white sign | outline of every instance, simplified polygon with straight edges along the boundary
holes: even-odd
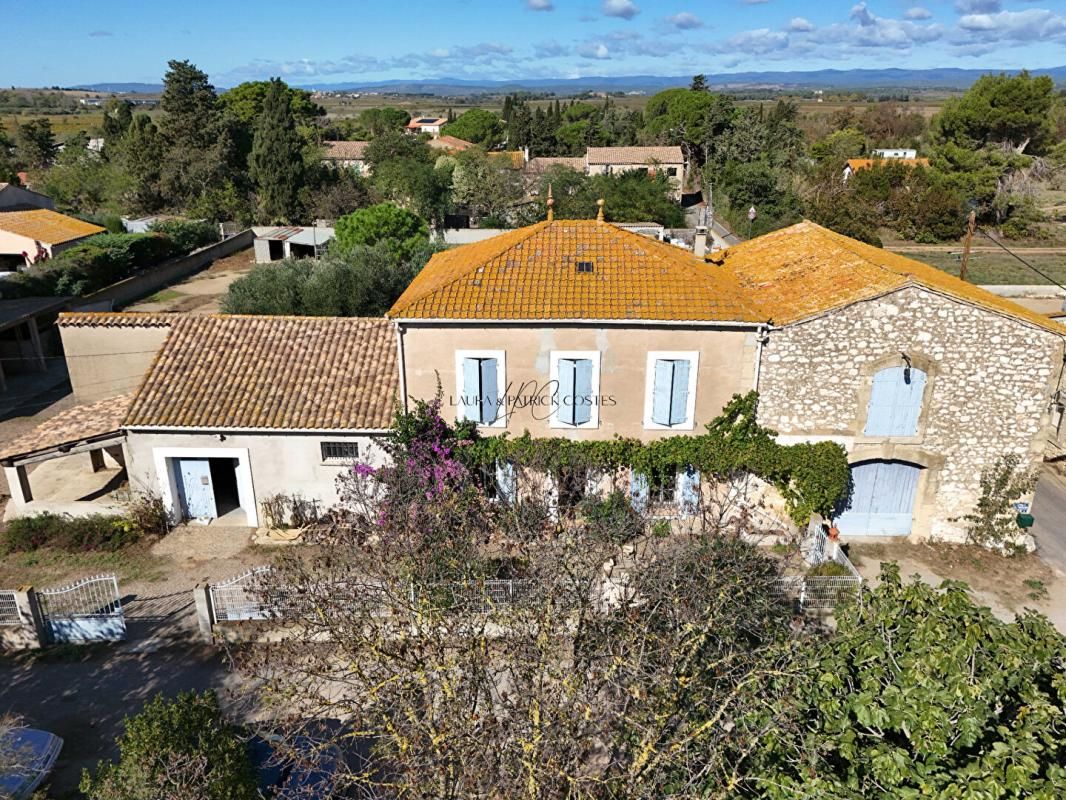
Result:
[[[753,221],[756,217],[756,210],[754,206],[751,206],[748,211],[748,217],[749,221]]]

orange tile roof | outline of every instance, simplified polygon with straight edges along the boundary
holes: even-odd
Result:
[[[648,164],[654,162],[665,164],[684,163],[683,152],[679,146],[655,146],[635,147],[587,147],[587,160],[589,164],[602,165]]]
[[[126,427],[251,428],[335,430],[380,429],[389,427],[399,388],[395,334],[392,324],[385,318],[283,317],[215,315],[177,318],[136,394],[125,422]]]
[[[123,312],[63,312],[58,317],[57,324],[62,327],[168,327],[181,317],[177,313]]]
[[[730,272],[708,264],[685,250],[593,220],[559,220],[540,223],[435,254],[390,310],[389,317],[405,319],[502,320],[564,320],[763,321],[766,316],[748,298]],[[579,261],[592,261],[592,273],[578,273],[575,264]]]
[[[0,460],[12,459],[67,444],[74,445],[111,434],[118,433],[131,402],[131,394],[124,394],[88,404],[76,406],[60,413],[4,445],[0,456]]]
[[[807,220],[790,227],[764,235],[716,253],[712,259],[735,275],[743,287],[776,324],[788,324],[908,286],[917,285],[988,310],[1013,317],[1059,334],[1066,334],[1066,328],[1044,316],[929,265],[849,238]]]
[[[323,141],[322,145],[324,149],[324,158],[328,160],[363,160],[369,142],[363,141]]]
[[[18,211],[0,211],[0,230],[33,239],[49,245],[56,245],[105,232],[105,228],[47,209],[31,209]]]
[[[865,158],[861,159],[857,158],[847,159],[847,164],[854,171],[873,167],[875,165],[885,165],[891,163],[901,163],[910,166],[929,166],[929,158],[881,158],[875,159]]]

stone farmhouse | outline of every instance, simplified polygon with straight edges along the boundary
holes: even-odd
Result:
[[[544,174],[554,166],[563,166],[588,175],[609,174],[618,174],[636,170],[646,170],[653,173],[659,170],[664,171],[675,190],[674,197],[680,201],[686,178],[686,162],[680,146],[628,146],[624,147],[587,147],[585,156],[569,157],[536,157],[529,159],[523,171],[527,187],[530,191],[536,191]]]
[[[648,440],[700,431],[735,393],[760,392],[760,420],[787,442],[833,440],[848,452],[853,484],[849,506],[839,510],[838,527],[847,536],[888,535],[957,540],[964,536],[958,518],[974,508],[981,470],[1014,452],[1030,465],[1062,452],[1059,432],[1065,327],[927,265],[865,245],[806,221],[703,258],[597,220],[550,220],[436,254],[383,319],[208,317],[78,313],[61,316],[60,325],[79,407],[61,426],[50,423],[5,447],[0,457],[15,495],[13,513],[24,513],[46,502],[32,499],[33,466],[74,453],[105,449],[91,463],[127,473],[131,489],[143,485],[161,494],[179,516],[259,522],[262,502],[272,494],[297,492],[327,505],[336,497],[334,480],[354,458],[380,458],[376,443],[387,430],[395,402],[433,396],[441,384],[446,413],[476,421],[483,433],[604,439],[618,435]],[[652,488],[660,499],[679,503],[702,482],[689,471]],[[647,491],[647,478],[631,475],[632,491]]]

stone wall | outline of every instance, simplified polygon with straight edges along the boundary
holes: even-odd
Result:
[[[912,536],[958,540],[965,538],[961,524],[950,520],[971,511],[979,490],[980,472],[1005,453],[1018,453],[1030,464],[1039,463],[1049,437],[1049,403],[1062,361],[1062,341],[1058,336],[1035,327],[920,288],[912,287],[772,332],[764,347],[760,384],[760,422],[780,432],[782,441],[831,438],[845,446],[852,462],[869,458],[906,460],[926,467],[918,489]],[[872,374],[885,367],[903,365],[902,352],[928,375],[917,437],[885,439],[862,436]]]

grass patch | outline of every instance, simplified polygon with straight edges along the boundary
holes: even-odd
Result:
[[[185,297],[183,293],[171,288],[166,288],[148,297],[144,302],[157,303],[161,303],[170,302]]]
[[[968,270],[968,281],[977,284],[1008,284],[1049,285],[1049,281],[1031,270],[1006,253],[977,252],[971,254]],[[1066,284],[1066,254],[1049,254],[1045,253],[1027,254],[1024,248],[1012,248],[1024,259],[1059,283]],[[906,257],[924,262],[955,276],[959,275],[960,257],[952,253],[961,252],[961,245],[958,251],[946,252],[903,252]]]
[[[142,542],[122,550],[107,552],[82,552],[72,553],[46,547],[27,552],[16,552],[0,558],[0,588],[12,588],[28,584],[40,589],[96,574],[115,573],[120,582],[137,581],[157,581],[165,578],[168,560],[151,554],[149,542]]]

